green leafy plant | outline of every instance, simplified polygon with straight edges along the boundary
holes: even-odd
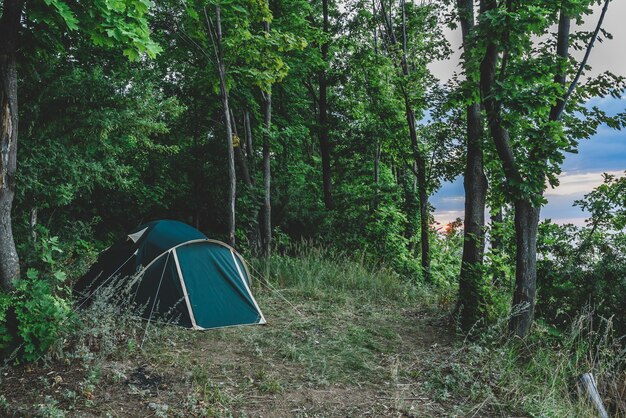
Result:
[[[72,315],[71,305],[69,301],[68,290],[65,285],[67,274],[57,268],[59,261],[59,255],[63,253],[59,245],[58,237],[46,237],[39,240],[36,249],[40,257],[39,269],[29,268],[24,277],[14,282],[15,290],[11,293],[0,294],[0,346],[4,349],[17,345],[20,360],[35,361],[47,352],[59,338],[63,330],[67,326]],[[14,321],[14,327],[9,327],[9,320]],[[9,328],[15,328],[12,332]]]

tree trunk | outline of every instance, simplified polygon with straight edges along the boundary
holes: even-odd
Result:
[[[22,13],[23,1],[5,0],[3,12],[0,22],[0,144],[2,152],[0,158],[0,284],[5,291],[13,289],[12,281],[20,277],[19,259],[13,238],[11,214],[13,200],[15,192],[15,179],[18,133],[17,69],[16,62],[17,37]]]
[[[254,172],[254,165],[253,144],[252,133],[250,120],[249,111],[246,109],[244,112],[244,127],[247,145],[247,155],[249,162],[249,167],[251,172]]]
[[[228,92],[226,84],[226,70],[223,58],[222,30],[221,23],[221,9],[219,5],[215,5],[216,15],[216,52],[218,69],[220,84],[220,90],[223,107],[224,122],[226,133],[226,143],[228,150],[228,168],[229,180],[228,203],[228,244],[235,247],[235,210],[236,188],[236,180],[235,163],[233,143]]]
[[[254,161],[251,124],[248,110],[246,109],[243,114],[244,131],[245,139],[245,147],[246,151],[241,157],[246,161],[245,165],[248,171],[249,182],[244,178],[247,186],[251,188],[254,187],[254,179],[250,173],[252,173],[254,165]],[[248,242],[249,248],[253,255],[257,256],[261,254],[261,234],[259,218],[259,209],[253,206],[253,211],[251,215],[251,222],[248,234]]]
[[[327,95],[328,83],[326,70],[322,69],[318,75],[319,91],[319,98],[318,102],[319,110],[319,121],[318,134],[322,165],[323,189],[323,194],[325,206],[329,210],[334,208],[334,203],[332,193],[331,154],[331,145],[329,139],[328,110]],[[328,0],[322,0],[323,16],[323,32],[327,37],[329,33],[329,9]],[[321,45],[321,52],[323,64],[328,64],[329,59],[328,55],[329,49],[329,44],[326,39]]]
[[[480,288],[483,280],[482,271],[484,248],[484,215],[487,191],[487,180],[484,173],[482,145],[482,123],[479,103],[473,103],[466,108],[467,130],[467,158],[464,178],[465,200],[464,233],[463,253],[459,281],[459,295],[457,309],[462,329],[468,331],[480,318],[480,307],[484,303]],[[468,57],[471,49],[468,38],[474,26],[473,0],[458,0],[457,4],[462,31],[463,46]],[[472,88],[478,88],[478,83],[469,75],[468,63],[464,63],[465,68],[469,82],[473,84]]]
[[[38,211],[37,207],[33,207],[30,212],[31,216],[30,215],[30,220],[31,238],[34,246],[36,249],[37,233],[37,228],[36,230],[37,223],[37,219]]]
[[[421,265],[425,282],[431,282],[430,261],[430,244],[429,240],[430,234],[430,224],[429,220],[430,216],[429,209],[427,184],[426,179],[426,163],[419,152],[419,158],[417,161],[417,181],[419,200],[420,222]]]
[[[491,248],[492,252],[498,255],[502,255],[504,251],[504,244],[501,229],[502,228],[501,224],[504,220],[503,209],[501,205],[495,214],[491,218],[491,230],[490,234]],[[494,286],[504,286],[506,277],[504,271],[494,271],[492,279]],[[495,228],[493,227],[497,224],[499,225]]]
[[[458,312],[462,329],[468,331],[480,318],[480,308],[485,302],[480,290],[483,283],[484,225],[485,208],[487,191],[487,182],[483,167],[483,159],[481,141],[481,125],[479,105],[475,103],[467,107],[468,143],[467,161],[464,179],[465,199],[464,239],[459,286]]]
[[[253,191],[254,187],[254,178],[251,176],[248,164],[248,160],[244,151],[246,144],[250,145],[249,141],[251,136],[248,132],[249,126],[246,126],[246,117],[247,113],[244,114],[244,132],[246,133],[246,137],[244,141],[238,136],[236,121],[231,108],[231,119],[234,136],[240,138],[239,146],[234,147],[235,156],[238,164],[239,165],[244,183],[249,190]],[[253,207],[251,215],[251,224],[249,225],[248,238],[248,245],[253,254],[257,255],[260,253],[261,241],[260,235],[261,237],[258,218],[259,210],[255,207]]]
[[[247,187],[253,187],[253,183],[248,166],[248,163],[243,149],[245,146],[245,141],[241,141],[237,130],[236,121],[232,108],[230,111],[231,118],[232,130],[235,138],[236,136],[239,140],[238,146],[234,146],[234,151],[236,160],[240,168],[243,180]]]
[[[264,198],[263,207],[261,212],[262,216],[261,226],[262,236],[262,255],[266,258],[270,256],[272,239],[271,210],[271,146],[270,142],[271,138],[272,95],[271,86],[269,91],[263,93],[264,126],[263,143],[263,150],[262,148],[263,160]],[[268,34],[270,30],[269,22],[265,22],[265,30]]]
[[[265,115],[264,122],[265,131],[263,141],[263,173],[264,195],[263,207],[261,212],[262,216],[261,228],[262,236],[262,254],[264,258],[270,256],[272,237],[271,214],[271,151],[270,140],[271,118],[271,92],[267,92],[264,101],[264,111]]]
[[[512,305],[513,314],[509,324],[510,331],[520,337],[525,337],[530,331],[534,315],[537,271],[536,264],[537,237],[540,211],[540,207],[535,207],[529,199],[520,199],[515,202],[516,257],[516,282]],[[556,56],[565,61],[568,57],[570,26],[571,19],[562,5],[557,36],[557,45]],[[551,110],[549,121],[556,121],[560,114],[560,110],[565,106],[564,99],[556,103]],[[541,146],[537,143],[530,153],[532,158],[544,161],[546,157],[542,155]],[[555,81],[564,87],[566,82],[566,71],[564,65],[561,72],[555,75]],[[543,179],[546,175],[540,171],[539,176]],[[539,201],[543,191],[535,199]]]
[[[425,281],[430,281],[430,254],[429,231],[430,227],[429,223],[428,196],[426,173],[426,162],[419,148],[416,129],[416,122],[415,113],[411,104],[408,91],[405,85],[401,86],[405,104],[405,113],[410,136],[411,143],[414,159],[417,165],[417,183],[419,190],[420,234],[421,248],[421,265]],[[407,58],[407,48],[406,25],[405,2],[401,0],[402,24],[402,53],[400,65],[403,75],[407,80],[410,73]],[[384,2],[381,2],[381,11],[386,22],[388,35],[393,45],[398,43],[392,27],[392,20],[384,6]]]
[[[526,336],[530,331],[534,315],[534,306],[536,290],[536,258],[537,238],[540,209],[527,200],[517,200],[515,204],[516,259],[516,283],[512,302],[513,312],[509,325],[510,331],[520,337]]]

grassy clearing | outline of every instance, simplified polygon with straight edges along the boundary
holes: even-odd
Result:
[[[324,250],[305,248],[295,257],[273,257],[269,265],[255,264],[254,270],[269,272],[267,285],[255,284],[257,298],[269,325],[196,332],[169,326],[150,326],[144,346],[140,348],[146,324],[100,301],[84,313],[69,341],[44,363],[6,368],[0,383],[2,416],[70,416],[155,417],[248,416],[281,417],[304,416],[593,416],[592,412],[576,395],[573,380],[582,371],[596,371],[603,393],[611,392],[605,382],[617,382],[620,358],[608,355],[617,351],[600,332],[595,338],[607,340],[589,357],[590,333],[583,320],[568,335],[557,340],[542,329],[525,342],[502,341],[505,321],[486,331],[480,341],[470,343],[455,335],[441,307],[448,298],[415,286],[384,269],[373,269]],[[615,403],[608,406],[619,412]]]

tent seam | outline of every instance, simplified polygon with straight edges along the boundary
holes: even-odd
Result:
[[[260,314],[261,318],[258,324],[265,324],[266,322],[264,316],[249,287],[246,280],[243,275],[241,269],[236,261],[235,256],[235,251],[231,248],[230,252],[239,275],[245,287],[245,288],[252,300],[258,313]]]
[[[173,249],[175,265],[176,265],[177,273],[180,281],[188,311],[192,323],[193,329],[203,329],[197,325],[190,300],[187,290],[177,254],[177,250]]]

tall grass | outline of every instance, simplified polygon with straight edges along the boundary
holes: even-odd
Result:
[[[445,364],[438,365],[436,369],[449,371],[450,364],[457,365],[453,370],[461,377],[452,379],[439,378],[434,381],[434,389],[465,394],[482,407],[496,410],[503,405],[509,410],[516,410],[532,416],[545,417],[592,417],[598,415],[579,386],[580,377],[585,373],[593,373],[598,383],[598,388],[611,417],[625,417],[626,353],[619,339],[613,337],[611,319],[597,320],[591,309],[585,309],[572,323],[567,331],[560,333],[537,322],[532,334],[524,339],[509,337],[506,317],[486,330],[478,341],[464,343]],[[447,387],[447,382],[463,382],[452,387]],[[464,375],[476,377],[463,379]]]
[[[284,288],[301,293],[310,297],[335,296],[356,298],[370,302],[389,300],[404,302],[416,301],[419,289],[416,285],[385,266],[374,266],[367,263],[365,255],[345,254],[332,249],[315,246],[306,242],[292,245],[288,251],[289,255],[274,255],[267,261],[254,260],[252,264],[253,272],[271,288]]]

